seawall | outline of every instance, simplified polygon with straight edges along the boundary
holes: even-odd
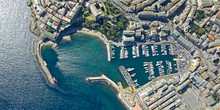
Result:
[[[33,48],[34,54],[37,60],[39,67],[40,65],[41,70],[44,74],[45,77],[47,81],[50,85],[54,86],[58,85],[56,83],[56,79],[53,77],[52,76],[48,68],[47,67],[47,63],[43,60],[41,52],[41,47],[42,47],[44,43],[40,40],[36,40],[38,41],[33,41]]]

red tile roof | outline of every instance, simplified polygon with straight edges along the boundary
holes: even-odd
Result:
[[[58,26],[60,24],[58,22],[54,22],[54,24]]]
[[[216,38],[210,34],[207,36],[213,41],[215,41]]]

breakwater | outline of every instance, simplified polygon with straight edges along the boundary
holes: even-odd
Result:
[[[120,91],[118,85],[106,76],[103,74],[101,76],[97,77],[88,77],[87,76],[86,81],[91,82],[104,82],[113,87],[114,91],[115,89],[118,94]]]
[[[46,78],[47,82],[53,86],[57,85],[56,84],[56,80],[51,74],[48,68],[47,67],[47,63],[43,60],[41,52],[41,47],[42,47],[44,43],[40,40],[36,40],[38,41],[33,41],[33,48],[34,54],[41,69],[44,74],[45,78]]]

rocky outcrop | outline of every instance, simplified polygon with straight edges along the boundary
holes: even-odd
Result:
[[[28,0],[27,3],[28,6],[31,6],[32,5],[32,1],[30,0]]]
[[[30,24],[29,28],[31,32],[38,36],[40,36],[40,30],[36,19],[32,19],[31,23]]]

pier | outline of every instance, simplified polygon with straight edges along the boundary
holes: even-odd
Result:
[[[53,86],[57,85],[56,84],[56,79],[53,77],[52,76],[48,68],[47,67],[47,63],[43,60],[41,52],[41,48],[43,44],[44,43],[40,40],[36,41],[33,41],[33,48],[34,54],[41,69],[44,74],[45,78],[46,78],[47,82]]]
[[[105,82],[109,85],[111,85],[119,94],[120,91],[118,85],[113,81],[103,74],[101,76],[97,77],[88,77],[87,76],[86,81],[91,82]]]
[[[111,60],[112,56],[113,52],[112,54],[112,48],[111,43],[107,42],[109,43],[106,43],[107,52],[107,56],[109,63]]]
[[[128,72],[126,68],[124,66],[120,66],[119,69],[122,75],[126,81],[128,85],[134,89],[135,89],[136,86],[135,86],[134,82],[131,77],[131,76]]]

